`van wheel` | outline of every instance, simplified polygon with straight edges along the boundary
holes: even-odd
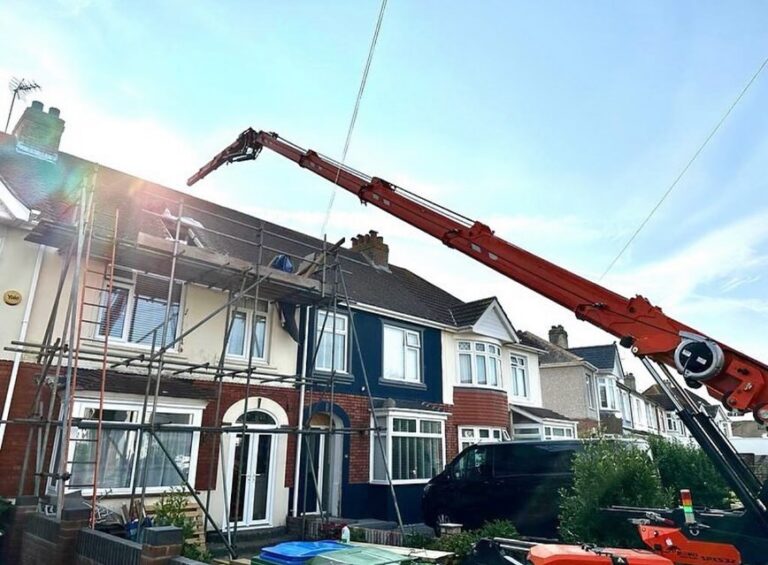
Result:
[[[435,520],[434,531],[436,536],[439,537],[440,535],[440,524],[449,523],[453,523],[450,516],[447,512],[443,511],[437,513]]]

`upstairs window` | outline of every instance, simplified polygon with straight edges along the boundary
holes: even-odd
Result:
[[[586,373],[585,378],[586,396],[588,408],[593,409],[595,408],[594,388],[592,376]]]
[[[227,353],[229,357],[245,359],[251,358],[262,361],[266,360],[266,351],[269,305],[267,301],[263,300],[256,301],[252,298],[246,298],[243,302],[243,308],[239,308],[233,313],[232,326],[227,347]]]
[[[383,370],[382,375],[384,379],[417,383],[421,382],[421,333],[399,327],[384,325],[383,330]]]
[[[600,403],[600,408],[606,410],[610,410],[614,411],[618,410],[618,392],[616,384],[612,378],[600,377],[598,380],[598,387]]]
[[[347,373],[348,319],[346,315],[336,314],[326,311],[318,311],[316,320],[315,341],[317,351],[315,366],[317,370],[330,372],[334,371]]]
[[[459,384],[496,387],[501,386],[501,348],[491,343],[472,341],[459,341],[457,345],[458,349],[458,362]]]
[[[529,398],[530,394],[529,380],[528,375],[526,358],[524,357],[514,355],[510,355],[512,390],[512,395],[519,398]]]
[[[160,347],[171,342],[176,338],[179,325],[181,290],[181,283],[172,284],[170,312],[164,340],[162,332],[165,317],[168,294],[169,280],[161,277],[132,273],[123,269],[116,269],[116,273],[129,278],[115,279],[111,295],[107,296],[107,291],[103,292],[97,334],[101,337],[109,335],[110,339],[136,344]],[[110,304],[109,321],[107,317],[107,306],[109,300]]]

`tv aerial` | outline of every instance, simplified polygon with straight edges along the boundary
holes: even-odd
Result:
[[[9,89],[13,94],[8,116],[5,127],[4,132],[7,133],[14,105],[17,99],[21,100],[25,99],[26,95],[31,92],[41,89],[41,86],[34,81],[21,78],[14,78],[9,81]]]

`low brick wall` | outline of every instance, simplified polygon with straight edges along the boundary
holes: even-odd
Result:
[[[89,529],[81,529],[78,535],[75,552],[76,556],[75,565],[141,565],[142,545],[132,541],[118,538],[109,534]]]
[[[90,513],[88,509],[64,509],[61,520],[38,513],[32,515],[28,520],[23,536],[20,563],[24,565],[68,565],[74,562],[75,543],[79,530],[87,524]]]

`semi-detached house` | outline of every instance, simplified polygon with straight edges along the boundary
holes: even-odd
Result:
[[[405,522],[419,522],[422,486],[465,446],[481,441],[500,441],[510,436],[510,419],[536,417],[542,398],[538,368],[541,350],[520,338],[496,298],[466,303],[410,271],[389,263],[387,246],[377,232],[359,235],[332,257],[319,239],[59,151],[64,124],[57,110],[32,103],[11,135],[0,134],[0,288],[7,298],[0,306],[0,361],[0,391],[4,419],[28,418],[45,360],[34,353],[34,345],[66,337],[67,299],[73,275],[68,256],[82,187],[92,187],[95,211],[91,255],[78,287],[82,309],[74,308],[81,331],[71,415],[88,422],[98,419],[102,371],[106,371],[102,420],[124,426],[102,431],[97,489],[105,505],[120,509],[137,485],[144,485],[149,506],[160,493],[183,483],[177,471],[209,504],[210,513],[223,529],[281,526],[288,516],[322,511],[347,518],[395,518],[386,475],[392,479]],[[16,496],[30,427],[20,423],[0,426],[0,495]],[[93,491],[94,430],[76,427],[68,441],[67,489]],[[33,449],[22,494],[41,494],[54,488],[59,436],[55,425],[47,442],[38,440],[43,452]],[[170,457],[148,436],[137,442],[146,391],[156,385],[153,351],[163,342],[173,345],[166,351],[156,407],[150,398],[149,418],[159,425],[183,425],[191,429],[157,432]],[[47,368],[41,401],[53,403],[53,417],[58,419],[67,361]],[[252,289],[228,307],[232,298],[249,285]],[[219,426],[229,427],[228,434],[209,431]],[[384,456],[373,428],[380,428]]]

